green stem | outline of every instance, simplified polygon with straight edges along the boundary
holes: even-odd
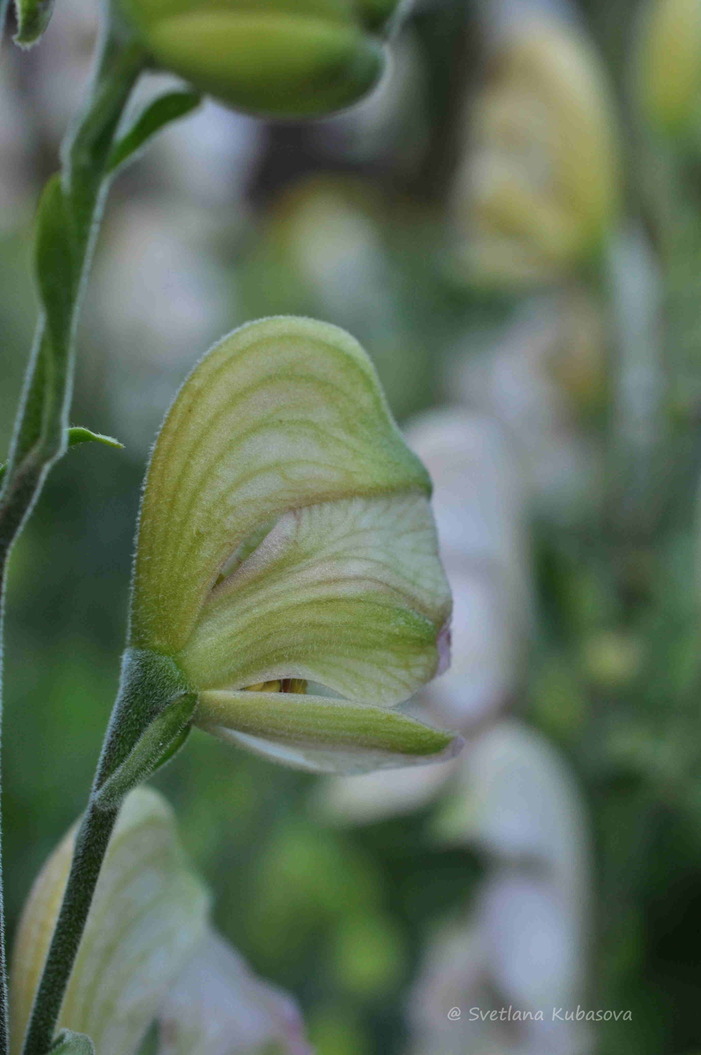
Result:
[[[68,979],[77,954],[102,864],[119,811],[119,807],[105,812],[90,804],[85,813],[76,838],[71,879],[64,896],[56,929],[36,996],[31,1019],[23,1050],[25,1054],[46,1055],[52,1043]]]
[[[66,989],[85,927],[111,834],[119,814],[120,803],[101,809],[98,792],[133,752],[143,735],[171,701],[182,698],[187,689],[181,673],[171,658],[128,649],[124,657],[119,691],[105,739],[89,802],[79,830],[65,892],[34,1003],[22,1055],[46,1055],[52,1043]],[[153,769],[146,759],[143,776],[148,776]],[[163,745],[166,749],[172,741],[167,735]],[[171,731],[178,737],[178,727]]]
[[[105,34],[88,107],[73,133],[66,141],[63,157],[63,190],[71,224],[72,275],[66,277],[70,302],[64,329],[47,324],[46,306],[39,321],[17,416],[13,441],[0,492],[0,717],[2,701],[4,606],[7,566],[10,552],[39,495],[49,470],[65,451],[68,417],[73,385],[76,325],[85,278],[88,270],[108,185],[108,162],[114,136],[131,91],[145,62],[141,48],[119,40],[112,31]],[[7,1055],[9,1043],[5,929],[2,888],[0,880],[0,1055]],[[99,829],[104,839],[107,823],[102,817]]]

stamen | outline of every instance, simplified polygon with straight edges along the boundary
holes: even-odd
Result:
[[[299,694],[305,694],[307,690],[307,682],[305,679],[291,678],[284,678],[284,679],[268,681],[259,683],[246,687],[244,691],[257,692],[277,692]]]

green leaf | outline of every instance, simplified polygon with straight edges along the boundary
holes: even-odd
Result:
[[[38,206],[35,251],[35,268],[40,295],[46,316],[49,332],[56,351],[62,349],[70,333],[75,300],[75,263],[73,249],[73,234],[69,208],[63,188],[60,175],[56,174],[47,183]]]
[[[141,113],[130,130],[115,144],[108,162],[108,171],[113,172],[129,159],[166,125],[192,112],[201,103],[201,95],[192,91],[175,91],[159,97]]]
[[[92,1041],[87,1035],[69,1030],[63,1030],[56,1039],[50,1050],[50,1055],[95,1055],[95,1047]]]
[[[13,481],[19,471],[26,473],[25,462],[34,461],[34,476],[38,475],[42,461],[49,463],[62,452],[66,387],[68,383],[70,344],[75,298],[75,272],[72,228],[69,209],[59,175],[55,175],[46,184],[38,206],[34,252],[34,267],[43,316],[39,326],[30,369],[31,378],[21,413],[21,422],[11,456]]]
[[[67,432],[67,444],[68,448],[88,442],[95,442],[116,449],[124,449],[124,445],[115,438],[102,434],[95,433],[88,429],[83,427],[70,427]],[[1,486],[7,467],[5,463],[0,464],[0,486]]]
[[[124,449],[124,444],[112,437],[102,434],[96,433],[84,427],[71,427],[68,431],[68,446],[70,447],[82,444],[88,442],[95,442],[116,449]]]
[[[38,42],[48,26],[54,8],[54,0],[15,0],[17,31],[13,39],[15,43],[24,48],[28,48]]]
[[[427,726],[396,709],[388,709],[321,696],[267,692],[205,692],[200,695],[196,723],[215,735],[238,744],[273,760],[313,772],[360,773],[376,769],[410,765],[419,762],[440,762],[454,756],[462,747],[463,740],[453,734]]]
[[[111,809],[117,806],[131,790],[150,776],[162,765],[169,761],[184,743],[189,731],[189,724],[195,709],[196,697],[189,693],[177,697],[152,721],[127,757],[94,794],[95,805],[101,809]]]

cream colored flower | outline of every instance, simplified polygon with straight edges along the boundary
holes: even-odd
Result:
[[[157,1023],[161,1036],[157,1055],[265,1055],[275,1043],[281,1055],[310,1055],[299,1013],[291,998],[256,978],[237,953],[213,931],[208,921],[208,895],[198,878],[191,873],[179,843],[173,814],[166,802],[153,790],[137,789],[127,797],[110,843],[60,1015],[59,1027],[89,1037],[98,1055],[136,1055],[149,1027]],[[64,890],[75,842],[75,826],[44,865],[25,906],[14,946],[11,976],[12,1053],[18,1053]]]
[[[409,450],[391,418],[373,368],[359,345],[340,329],[311,320],[280,317],[246,326],[218,344],[193,371],[169,412],[155,445],[145,484],[136,553],[129,654],[171,661],[182,676],[182,690],[198,696],[194,722],[207,730],[277,760],[312,770],[354,771],[440,759],[460,747],[455,737],[415,721],[396,708],[447,664],[450,594],[438,556],[427,470]]]

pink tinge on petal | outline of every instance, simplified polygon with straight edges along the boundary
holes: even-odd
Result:
[[[451,628],[451,622],[450,617],[443,625],[440,630],[437,639],[438,663],[435,676],[439,676],[445,673],[449,669],[451,660],[451,645],[452,641]]]
[[[255,975],[241,956],[220,936],[210,931],[168,995],[159,1015],[160,1037],[159,1055],[249,1055],[273,1047],[286,1055],[314,1055],[306,1039],[302,1017],[293,999],[286,993]]]
[[[313,1055],[313,1051],[306,1039],[305,1023],[301,1013],[296,1003],[288,994],[274,986],[268,984],[266,993],[261,992],[263,1003],[267,1005],[273,1021],[277,1021],[286,1045],[287,1055]]]

